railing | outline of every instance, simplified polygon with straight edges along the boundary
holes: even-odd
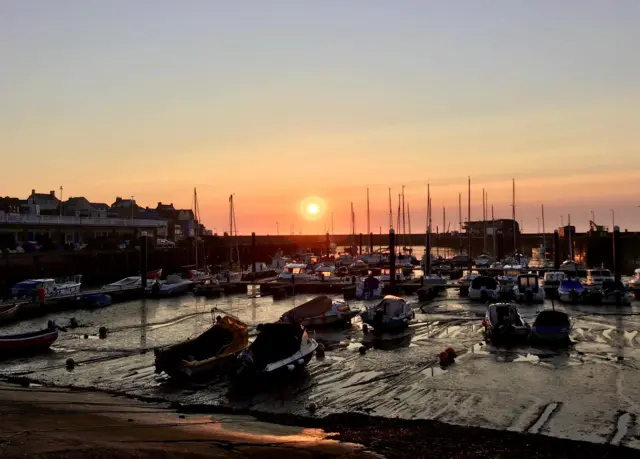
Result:
[[[117,227],[159,228],[167,226],[167,222],[162,220],[132,219],[108,218],[91,218],[64,216],[36,215],[21,214],[6,214],[0,216],[0,224],[16,224],[39,225],[59,225]]]

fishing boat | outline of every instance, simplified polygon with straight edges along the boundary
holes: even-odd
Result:
[[[522,266],[518,264],[510,265],[512,264],[503,266],[503,275],[499,276],[499,280],[502,284],[506,285],[510,285],[514,284],[517,280],[522,271]]]
[[[610,270],[602,268],[596,268],[587,270],[587,275],[585,283],[587,287],[600,287],[605,282],[611,282],[615,280],[613,275]]]
[[[371,275],[359,280],[356,285],[356,298],[360,300],[372,300],[381,299],[383,296],[383,292],[384,284],[379,278],[372,275]]]
[[[182,278],[182,277],[176,274],[172,274],[167,276],[166,280],[163,282],[156,282],[147,287],[147,291],[153,296],[164,297],[180,295],[187,293],[194,283],[191,280]]]
[[[201,334],[195,337],[180,343],[155,350],[155,372],[159,374],[163,372],[173,378],[190,377],[206,373],[210,374],[228,372],[235,370],[239,354],[248,347],[248,330],[246,324],[229,314],[223,317],[217,316],[213,325]],[[211,313],[215,313],[215,308]]]
[[[497,303],[489,306],[482,324],[484,328],[485,339],[495,344],[509,340],[526,339],[530,331],[530,327],[520,314],[515,304],[511,303]]]
[[[0,306],[0,324],[5,324],[10,322],[14,320],[18,314],[20,305],[18,304],[12,304]]]
[[[595,294],[599,297],[599,303],[606,304],[626,306],[630,305],[633,299],[633,295],[624,285],[621,281],[616,282],[615,280],[606,279],[602,283]]]
[[[38,294],[39,289],[44,289],[45,297],[56,297],[73,295],[79,292],[81,287],[81,281],[82,275],[76,275],[69,278],[58,280],[52,278],[30,279],[19,282],[12,286],[11,291],[12,296],[17,298],[24,297],[32,297]]]
[[[536,303],[544,302],[545,297],[545,293],[544,289],[540,288],[539,281],[539,277],[535,274],[520,274],[517,278],[512,290],[514,296],[517,302]]]
[[[53,321],[49,321],[47,328],[39,331],[10,335],[0,335],[0,356],[11,355],[24,355],[31,354],[47,350],[58,339],[58,328]]]
[[[437,291],[441,291],[445,290],[447,282],[443,277],[437,274],[425,274],[422,278],[421,282],[423,286],[429,286],[434,287]]]
[[[582,301],[584,294],[585,290],[583,285],[577,280],[573,279],[566,279],[561,282],[558,288],[558,298],[562,301],[568,303],[577,303]]]
[[[311,328],[325,326],[333,326],[350,324],[352,319],[357,316],[361,311],[357,308],[351,308],[346,302],[340,301],[334,301],[327,296],[319,296],[288,311],[281,317],[280,321],[284,322],[300,324],[307,328]]]
[[[408,305],[404,299],[390,295],[386,295],[382,301],[375,306],[369,307],[361,314],[362,321],[373,328],[376,333],[382,333],[386,332],[393,333],[400,331],[408,327],[410,321],[415,318],[415,313],[412,308]]]
[[[633,294],[637,297],[639,297],[640,295],[640,268],[634,271],[634,275],[633,277],[629,282],[629,288]]]
[[[283,270],[278,276],[278,282],[306,282],[314,280],[314,275],[312,271],[310,272],[307,271],[307,265],[299,263],[291,263],[284,266]]]
[[[310,338],[304,327],[298,324],[280,322],[268,324],[261,324],[257,326],[258,334],[255,340],[239,355],[239,363],[236,375],[239,380],[249,381],[257,376],[264,376],[290,372],[305,367],[311,359],[318,345],[314,339]]]
[[[500,285],[495,278],[487,276],[477,276],[473,278],[469,287],[468,296],[470,300],[480,300],[484,302],[492,300],[496,300],[500,297],[501,289]]]
[[[531,328],[530,339],[533,343],[537,342],[553,344],[563,344],[570,341],[569,337],[571,328],[569,316],[566,312],[553,309],[545,309],[537,315]]]
[[[123,291],[127,291],[134,290],[141,288],[142,282],[142,276],[130,276],[109,284],[104,285],[100,291],[112,293]],[[146,274],[146,280],[159,280],[162,274],[162,268],[157,270],[151,271]]]

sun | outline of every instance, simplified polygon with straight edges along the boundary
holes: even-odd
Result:
[[[316,215],[318,214],[320,210],[319,206],[315,203],[311,203],[307,205],[306,212],[310,215]]]

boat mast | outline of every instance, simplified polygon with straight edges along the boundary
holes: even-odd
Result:
[[[443,233],[444,235],[447,231],[446,230],[446,210],[444,205],[443,208]]]
[[[195,228],[194,228],[195,260],[195,269],[198,270],[198,238],[199,216],[198,208],[197,193],[195,186],[194,188],[194,201],[193,205],[194,219]]]
[[[401,191],[402,197],[402,243],[403,251],[406,244],[405,238],[406,232],[405,208],[405,187],[403,184],[402,187]]]
[[[517,251],[517,241],[516,222],[516,218],[515,191],[515,179],[512,179],[512,208],[513,230],[513,241],[514,253],[518,252]]]
[[[368,244],[370,251],[372,247],[372,238],[370,228],[370,213],[369,192],[369,188],[367,188],[367,236],[369,239],[369,244]]]
[[[233,264],[233,193],[229,197],[229,269]]]
[[[410,210],[409,204],[407,201],[407,210],[408,228],[408,235],[409,245],[411,245],[411,233],[412,233],[411,229],[411,225]]]
[[[492,232],[493,252],[493,257],[496,257],[496,232],[494,214],[494,207],[492,204],[491,208],[492,224]]]
[[[569,246],[569,257],[571,261],[574,261],[573,247],[572,238],[572,232],[571,227],[570,214],[568,214],[568,226],[567,226],[569,234],[568,238]]]
[[[471,181],[469,175],[468,182],[468,224],[467,228],[468,246],[469,271],[471,273],[472,263],[472,254],[471,256],[472,248],[471,225]]]
[[[391,188],[388,189],[389,213],[389,229],[393,229],[393,220],[392,205]]]
[[[431,243],[430,239],[431,227],[431,207],[430,186],[431,185],[427,184],[427,226],[425,246],[425,269],[427,277],[431,274]]]
[[[483,243],[483,253],[487,253],[487,220],[486,197],[486,193],[484,187],[483,189],[483,193],[482,197],[483,205],[483,224],[484,228]]]
[[[398,196],[398,205],[396,223],[396,234],[400,234],[401,232],[401,205],[401,193],[399,193]],[[401,241],[397,241],[400,243],[401,245]]]
[[[356,238],[355,234],[356,234],[355,222],[355,218],[354,207],[353,202],[351,202],[351,218],[352,238],[352,255],[356,253]]]
[[[459,228],[458,232],[459,236],[459,253],[462,253],[462,216],[461,197],[461,193],[459,192],[458,208],[459,218]]]
[[[545,252],[544,255],[545,261],[546,259],[546,255],[547,251],[546,242],[545,223],[544,208],[544,204],[542,204],[541,207],[542,226],[543,232],[543,244]]]

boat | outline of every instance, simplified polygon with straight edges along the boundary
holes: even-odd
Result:
[[[539,281],[539,277],[535,274],[522,274],[518,276],[512,290],[513,294],[517,302],[536,303],[544,302],[545,297],[545,293],[544,289],[540,288]]]
[[[248,347],[248,330],[246,325],[235,317],[228,315],[223,317],[217,316],[214,324],[200,335],[177,344],[159,349],[154,350],[155,360],[155,372],[159,374],[163,372],[173,378],[190,377],[205,373],[220,373],[234,370],[237,363],[237,357]]]
[[[389,264],[389,255],[388,251],[378,251],[366,254],[361,254],[356,261],[360,260],[361,261],[367,264],[372,265]]]
[[[163,282],[156,282],[147,287],[147,292],[150,292],[154,296],[167,297],[187,293],[194,283],[188,279],[184,279],[180,276],[176,274],[172,274],[167,276],[166,280]]]
[[[79,296],[76,301],[80,307],[92,309],[110,306],[112,303],[112,299],[110,295],[100,292]]]
[[[616,282],[615,280],[605,279],[602,283],[595,294],[598,297],[599,303],[616,305],[629,306],[633,299],[633,295],[624,285],[621,281]]]
[[[520,314],[515,304],[511,303],[497,303],[489,306],[486,312],[483,322],[485,339],[495,344],[509,340],[526,339],[530,331],[530,327]]]
[[[585,283],[587,287],[599,287],[606,281],[613,281],[615,280],[610,270],[602,268],[596,268],[587,270],[587,275]]]
[[[566,279],[566,275],[565,272],[559,271],[549,271],[545,273],[542,282],[543,286],[545,290],[557,290],[560,285],[562,281]]]
[[[298,324],[279,322],[268,324],[261,324],[257,326],[258,334],[254,341],[239,355],[239,364],[235,376],[241,380],[251,381],[251,378],[289,372],[305,367],[311,359],[318,345],[314,339],[310,338],[304,327]]]
[[[287,282],[291,283],[296,282],[306,282],[311,281],[315,278],[313,272],[307,272],[307,264],[295,263],[290,263],[285,265],[282,272],[278,276],[278,282]]]
[[[474,265],[478,268],[486,268],[490,266],[492,262],[494,262],[495,258],[487,254],[480,254],[474,261]]]
[[[31,354],[47,350],[58,339],[58,328],[53,321],[49,321],[47,328],[38,331],[11,335],[0,335],[0,356],[11,355],[24,355]]]
[[[339,254],[335,262],[336,266],[348,266],[354,263],[355,262],[355,258],[351,255],[346,253],[341,253],[343,254]]]
[[[537,315],[531,328],[530,339],[532,342],[553,343],[562,344],[570,341],[569,337],[570,333],[571,325],[569,317],[566,312],[553,309],[545,309]]]
[[[58,280],[51,278],[45,278],[24,280],[13,285],[11,289],[12,296],[16,298],[25,297],[32,297],[39,294],[38,291],[43,288],[45,297],[56,297],[74,295],[80,291],[82,275],[76,275],[66,279]]]
[[[160,279],[162,275],[163,269],[161,268],[156,270],[150,271],[146,274],[146,278],[149,279]]]
[[[323,295],[315,298],[292,309],[287,312],[281,317],[280,321],[284,322],[301,324],[306,328],[325,326],[345,325],[350,324],[352,319],[361,313],[358,308],[351,308],[346,302],[340,301],[335,301],[328,297]]]
[[[408,327],[410,321],[415,318],[415,313],[412,308],[408,305],[404,299],[390,295],[386,295],[381,302],[374,306],[367,308],[361,315],[362,321],[373,328],[375,333],[385,333],[383,332],[394,333],[400,331]]]
[[[323,265],[318,267],[314,270],[316,279],[323,282],[343,282],[347,279],[344,277],[338,276],[336,271],[336,267],[332,265]]]
[[[215,278],[211,278],[199,283],[194,286],[193,290],[194,296],[204,296],[208,298],[216,298],[220,296],[222,290],[218,282]]]
[[[487,276],[477,276],[473,278],[469,287],[468,296],[470,300],[480,300],[484,302],[499,299],[501,291],[500,285],[495,278]]]
[[[383,298],[383,293],[384,283],[377,277],[371,275],[359,280],[356,285],[356,298],[360,300],[375,300]]]
[[[473,271],[466,274],[458,280],[458,284],[460,288],[460,295],[465,296],[467,295],[472,282],[474,278],[481,276],[477,271]]]
[[[634,271],[634,275],[632,279],[630,280],[628,284],[629,288],[631,291],[636,297],[636,298],[640,297],[640,268]]]
[[[213,278],[219,282],[224,282],[229,283],[240,282],[242,278],[242,273],[238,271],[229,270],[225,270],[216,274]]]
[[[391,274],[392,270],[388,267],[380,268],[380,274],[377,276],[380,281],[385,282],[391,282]],[[404,282],[407,280],[402,270],[397,267],[393,270],[395,273],[396,282]]]
[[[584,292],[585,290],[583,286],[578,280],[572,279],[566,279],[561,282],[558,288],[558,296],[561,301],[568,303],[577,303],[583,300]]]
[[[364,261],[360,259],[355,261],[355,262],[348,266],[348,272],[349,274],[360,275],[366,275],[368,272],[369,268],[368,264]]]
[[[109,284],[104,285],[101,289],[101,291],[110,293],[122,291],[128,291],[137,289],[141,288],[142,282],[142,276],[130,276]],[[151,271],[146,274],[146,279],[156,281],[154,280],[159,280],[162,274],[162,268],[157,270]]]
[[[507,285],[514,284],[517,280],[522,271],[522,266],[518,264],[510,264],[503,267],[503,275],[499,276],[499,280],[502,284]]]
[[[19,311],[20,305],[18,304],[12,304],[0,306],[0,324],[4,324],[13,321],[16,317]]]
[[[445,289],[447,282],[444,278],[437,274],[426,274],[422,278],[421,282],[423,286],[428,286],[435,287],[436,290],[441,291]]]

